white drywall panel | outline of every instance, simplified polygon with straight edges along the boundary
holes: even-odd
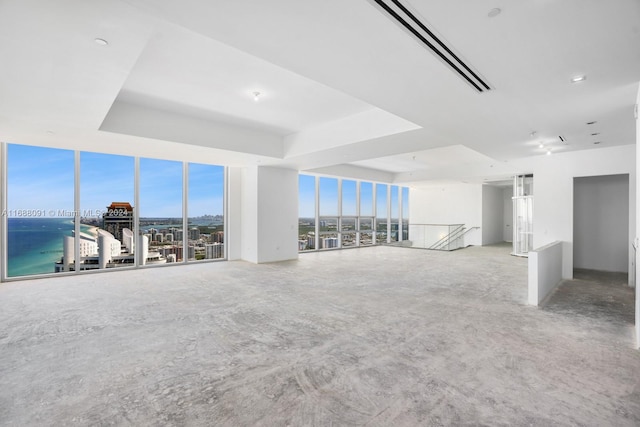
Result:
[[[635,254],[634,265],[636,274],[634,276],[634,280],[636,299],[635,329],[636,331],[636,344],[639,349],[640,347],[640,294],[637,283],[637,279],[640,269],[638,260],[640,259],[640,255],[636,250]],[[636,122],[636,146],[640,145],[640,121],[638,118],[638,107],[640,103],[640,86],[638,92],[635,106]],[[637,236],[637,231],[640,230],[640,206],[636,205],[635,220],[630,223],[636,225],[635,229],[630,231],[632,235]],[[640,150],[636,150],[636,164],[640,164]],[[630,181],[630,185],[635,182],[636,183],[636,188],[640,188],[640,182],[635,181],[631,177]],[[640,203],[637,197],[635,200],[630,200],[631,207],[636,203]],[[635,246],[638,247],[639,239],[635,236],[634,241]],[[636,179],[640,181],[640,176],[636,175]],[[633,190],[635,194],[635,189]]]
[[[258,232],[256,236],[258,240],[258,263],[298,259],[298,171],[290,169],[271,167],[258,167]]]
[[[242,185],[242,168],[234,167],[227,168],[227,210],[225,214],[226,238],[226,247],[227,253],[226,255],[228,260],[237,260],[242,258],[242,196],[243,192]]]
[[[563,246],[562,242],[554,242],[528,253],[528,304],[537,306],[555,289],[562,280],[562,260]]]
[[[242,228],[241,239],[241,259],[254,263],[258,263],[258,238],[258,174],[258,166],[242,168],[241,177],[241,209],[240,213]]]

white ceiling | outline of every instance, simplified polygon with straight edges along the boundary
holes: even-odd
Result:
[[[640,3],[636,0],[585,0],[491,1],[403,0],[405,4],[490,83],[492,91],[479,94],[377,7],[372,0],[302,2],[298,0],[245,1],[167,0],[2,0],[0,6],[0,139],[4,141],[217,162],[232,165],[266,164],[331,173],[375,176],[406,183],[446,179],[495,180],[526,171],[513,169],[511,160],[543,155],[549,147],[555,153],[635,143],[633,109],[640,79]],[[569,81],[576,74],[587,74],[586,81],[574,84]],[[487,13],[498,6],[503,12],[491,19]],[[106,47],[94,43],[96,36],[109,41]]]

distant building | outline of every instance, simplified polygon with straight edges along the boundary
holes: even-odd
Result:
[[[322,239],[322,244],[321,248],[326,248],[324,249],[333,248],[337,248],[338,246],[338,238],[336,237],[328,237]]]
[[[189,239],[192,240],[199,240],[200,238],[200,231],[198,227],[193,227],[189,229]]]
[[[80,270],[87,270],[122,267],[135,265],[136,256],[140,265],[160,264],[168,262],[159,252],[149,250],[149,240],[147,236],[141,236],[139,251],[135,254],[134,234],[129,228],[122,229],[123,241],[118,240],[106,230],[96,228],[95,235],[81,232],[79,244],[80,252]],[[75,236],[63,236],[63,257],[55,265],[55,272],[75,271]]]
[[[133,207],[127,202],[112,202],[111,205],[106,208],[107,210],[103,215],[103,224],[102,228],[112,234],[115,239],[122,241],[123,239],[123,229],[128,228],[126,229],[133,230],[134,228],[134,216]]]
[[[211,233],[210,241],[211,239],[212,243],[224,243],[224,231],[218,231],[212,234]]]
[[[205,244],[205,259],[215,259],[224,258],[224,245],[221,243],[212,243],[210,244]]]

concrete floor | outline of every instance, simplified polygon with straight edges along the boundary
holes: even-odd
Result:
[[[526,259],[508,256],[509,246],[473,247],[455,252],[437,252],[395,247],[379,247],[305,254],[296,262],[256,265],[240,262],[222,262],[0,284],[0,424],[14,426],[115,425],[276,426],[324,425],[411,426],[417,425],[566,426],[640,426],[640,351],[633,350],[632,324],[598,315],[581,315],[572,310],[526,307]]]

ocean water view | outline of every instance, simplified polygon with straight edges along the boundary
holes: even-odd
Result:
[[[54,218],[8,218],[8,230],[7,273],[8,277],[15,277],[54,273],[56,262],[61,260],[63,253],[63,236],[73,236],[74,225],[72,217],[58,217]],[[180,219],[172,218],[153,219],[141,218],[141,222],[153,222],[153,224],[139,227],[144,232],[151,228],[161,229],[172,226],[176,226]],[[223,219],[219,217],[195,218],[189,220],[189,226],[217,226],[223,224]],[[91,225],[81,224],[81,232],[88,232],[92,229]]]
[[[63,236],[72,234],[74,227],[73,218],[8,218],[8,277],[12,277],[51,273],[55,273],[55,262],[61,259],[63,252]]]

